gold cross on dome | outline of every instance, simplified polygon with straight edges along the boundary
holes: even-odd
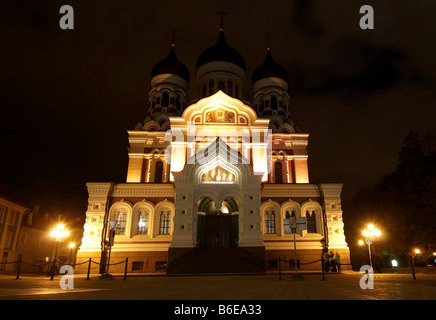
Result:
[[[220,30],[224,30],[224,15],[227,15],[227,13],[223,10],[220,11],[216,13],[220,15],[220,20],[219,27],[220,25]]]

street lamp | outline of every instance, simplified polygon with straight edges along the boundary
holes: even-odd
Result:
[[[56,243],[55,253],[52,267],[51,280],[53,280],[56,262],[57,258],[57,254],[59,242],[62,242],[65,238],[69,236],[69,231],[65,230],[65,226],[62,224],[58,224],[53,230],[50,234],[50,235]]]
[[[373,224],[369,224],[367,227],[362,233],[368,246],[370,263],[372,269],[373,267],[373,263],[371,253],[371,243],[372,245],[373,241],[378,240],[381,235],[381,233]]]
[[[57,254],[58,246],[59,242],[62,242],[64,239],[65,238],[69,236],[69,231],[65,230],[65,226],[62,224],[58,224],[53,230],[50,234],[54,241],[56,241],[56,246],[54,258],[55,259],[57,258]]]
[[[421,253],[420,249],[416,248],[410,253],[410,254],[412,269],[413,280],[416,280],[415,272],[414,268],[415,260],[416,255]]]

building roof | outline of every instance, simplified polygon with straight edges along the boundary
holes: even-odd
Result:
[[[0,198],[4,199],[8,201],[12,202],[25,208],[28,208],[28,206],[11,190],[1,181],[0,182]]]
[[[218,40],[215,45],[209,48],[202,52],[197,61],[196,68],[197,70],[202,66],[209,62],[222,61],[229,62],[234,64],[240,67],[246,72],[246,65],[244,60],[241,54],[236,50],[228,45],[225,39],[224,32],[223,28],[220,31]]]
[[[258,67],[255,70],[252,77],[252,82],[253,84],[257,81],[265,78],[274,77],[282,79],[288,82],[288,75],[285,69],[273,59],[270,49],[268,47],[266,57],[264,62]]]
[[[153,68],[152,67],[151,78],[159,74],[171,74],[179,76],[189,82],[190,76],[189,71],[183,63],[179,61],[176,55],[174,42],[171,46],[170,51],[168,55],[165,59],[161,60],[155,64]]]

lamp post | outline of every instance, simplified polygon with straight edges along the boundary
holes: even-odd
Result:
[[[296,241],[296,231],[299,230],[305,230],[306,228],[306,222],[305,217],[299,218],[301,217],[297,218],[295,216],[291,216],[290,223],[291,230],[293,231],[294,257],[295,274],[291,277],[291,280],[299,281],[304,280],[304,279],[303,275],[298,273],[298,262],[297,258]]]
[[[416,280],[414,265],[415,263],[415,259],[416,255],[422,253],[419,251],[421,250],[417,248],[415,249],[409,253],[411,260],[412,270],[413,280]]]
[[[322,249],[321,258],[322,276],[322,280],[325,281],[325,276],[324,255],[326,251],[327,253],[326,238],[322,238],[321,241]]]
[[[69,236],[69,231],[65,230],[65,226],[62,224],[58,224],[53,230],[50,234],[51,238],[56,242],[55,253],[52,268],[51,276],[51,280],[53,280],[55,269],[56,262],[57,258],[57,254],[59,242],[62,242],[65,238]]]
[[[109,237],[108,241],[109,251],[107,264],[106,269],[106,273],[99,277],[101,278],[98,279],[103,280],[113,280],[113,276],[109,274],[109,270],[111,253],[111,249],[114,243],[115,234],[116,228],[116,226],[118,222],[117,220],[112,220],[108,222],[109,226]]]
[[[370,264],[371,268],[373,268],[373,264],[371,252],[371,244],[376,240],[378,240],[381,234],[381,233],[374,225],[370,224],[367,227],[362,233],[365,238],[365,242],[367,243],[368,247]],[[359,244],[363,244],[360,242],[359,240]]]
[[[71,258],[72,252],[75,247],[75,243],[73,242],[72,241],[69,245],[70,250],[69,261],[69,265],[71,265]]]

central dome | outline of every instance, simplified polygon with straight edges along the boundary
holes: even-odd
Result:
[[[234,64],[246,71],[246,65],[244,60],[240,53],[235,49],[230,47],[225,40],[224,31],[220,30],[219,38],[215,45],[205,50],[200,56],[197,61],[196,68],[197,70],[202,66],[210,62],[221,61],[229,62]]]

